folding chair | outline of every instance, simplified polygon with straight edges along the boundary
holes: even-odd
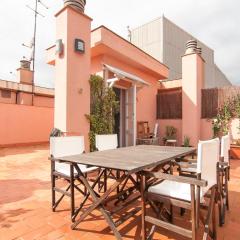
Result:
[[[118,147],[118,138],[117,134],[110,134],[108,135],[96,135],[95,139],[96,143],[96,148],[100,151],[110,150],[115,149]],[[115,203],[116,206],[119,202],[127,200],[128,198],[136,188],[138,184],[134,177],[130,175],[123,183],[121,186],[117,187],[118,200]],[[107,188],[107,182],[108,178],[117,179],[121,178],[121,174],[120,170],[115,172],[110,170],[111,171],[105,171],[104,174],[104,185],[105,186],[100,186],[101,183],[99,181],[99,192],[104,187],[104,192],[106,192]],[[130,179],[133,184],[133,186],[129,188],[125,188]]]
[[[108,150],[117,149],[118,145],[118,138],[117,134],[107,134],[105,135],[96,135],[95,138],[95,144],[98,151],[104,151]],[[103,186],[99,181],[99,193],[104,187],[104,193],[107,189],[107,179],[110,175],[111,176],[115,178],[116,178],[112,172],[112,171],[107,172],[105,169],[104,176]],[[117,174],[119,174],[118,172]]]
[[[152,144],[157,145],[159,145],[159,139],[158,135],[159,129],[159,125],[157,122],[155,125],[153,134],[150,135],[150,138],[152,138]]]
[[[71,218],[73,222],[76,216],[75,208],[75,198],[74,194],[75,188],[79,192],[84,195],[86,194],[86,189],[82,190],[75,182],[76,182],[77,173],[74,169],[70,164],[64,163],[57,161],[57,158],[63,157],[65,156],[76,155],[84,153],[84,136],[76,136],[72,137],[51,137],[50,140],[51,169],[52,196],[52,210],[55,212],[58,206],[65,196],[71,197]],[[87,175],[89,173],[94,171],[98,169],[97,167],[92,167],[88,168],[87,166],[78,164],[82,172]],[[66,189],[64,190],[61,188],[57,187],[57,180],[61,179],[65,180],[68,183]],[[62,195],[57,199],[56,191]]]
[[[228,182],[230,179],[230,164],[229,160],[230,152],[229,154],[230,148],[230,135],[226,135],[221,138],[221,145],[220,150],[221,156],[218,165],[217,171],[218,175],[217,174],[218,184],[218,193],[219,217],[219,226],[223,225],[225,221],[225,209],[229,210],[229,201],[228,186]],[[188,159],[188,160],[182,162],[176,163],[179,167],[180,175],[185,176],[194,175],[192,176],[196,175],[197,169],[197,164],[195,160]]]
[[[221,138],[221,157],[220,159],[218,171],[219,175],[219,189],[221,210],[220,219],[220,225],[224,224],[225,220],[225,209],[226,207],[228,211],[229,209],[229,201],[228,186],[228,182],[230,179],[230,163],[229,159],[230,143],[230,136],[228,135],[226,135]]]
[[[146,177],[154,178],[158,182],[147,187],[145,194],[144,202],[148,202],[158,217],[156,218],[149,216],[145,216],[146,210],[146,206],[143,202],[143,229],[146,229],[145,226],[145,221],[154,224],[147,239],[151,239],[154,233],[156,226],[159,226],[194,240],[197,238],[197,231],[199,227],[199,220],[203,221],[204,229],[204,234],[203,239],[205,239],[209,236],[213,239],[217,239],[216,234],[215,203],[217,183],[217,166],[219,159],[219,138],[213,140],[201,142],[198,145],[197,177],[198,178],[193,178],[160,173],[161,172],[145,172],[145,175],[142,179],[142,187]],[[191,210],[192,229],[190,230],[174,225],[170,222],[166,221],[166,219],[162,214],[164,203],[170,203],[170,206],[174,205],[175,206],[186,209]],[[208,211],[205,219],[200,210],[200,208]],[[143,239],[146,240],[146,231],[144,230],[143,233]],[[210,191],[210,199],[205,199]],[[212,226],[210,227],[210,222]]]

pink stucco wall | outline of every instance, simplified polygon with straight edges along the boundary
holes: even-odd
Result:
[[[212,120],[210,119],[201,119],[201,124],[200,128],[201,126],[200,135],[200,140],[208,140],[213,138],[212,124]]]
[[[34,106],[41,107],[48,107],[53,108],[54,106],[54,97],[38,96],[34,96]]]
[[[16,92],[11,92],[10,94],[12,95],[9,97],[4,97],[4,91],[8,93],[9,95],[9,90],[4,89],[0,89],[0,103],[14,103],[12,104],[16,103]]]
[[[27,105],[31,106],[33,101],[33,97],[31,93],[20,92],[19,94],[18,92],[17,99],[17,104],[26,105]]]
[[[53,127],[53,108],[40,107],[19,105],[13,104],[8,104],[0,103],[0,146],[35,143],[48,142],[50,132]]]

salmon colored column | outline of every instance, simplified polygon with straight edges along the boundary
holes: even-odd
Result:
[[[89,140],[88,142],[89,124],[85,116],[85,115],[90,113],[90,87],[89,83],[90,73],[90,59],[91,23],[92,19],[87,16],[82,12],[75,9],[69,6],[63,8],[60,12],[56,14],[56,20],[57,24],[56,29],[56,34],[57,40],[62,40],[63,46],[63,53],[56,56],[56,65],[55,63],[56,70],[55,93],[55,127],[58,128],[64,132],[72,134],[72,133],[82,135],[85,137],[85,147],[87,152],[89,149]],[[75,39],[82,39],[85,43],[85,52],[83,53],[75,51]]]
[[[204,83],[204,61],[201,55],[201,49],[197,47],[197,42],[194,40],[192,40],[187,43],[187,47],[186,54],[182,58],[182,89],[183,93],[182,100],[182,110],[183,108],[182,115],[182,140],[184,139],[184,135],[190,137],[190,144],[196,147],[200,139],[201,123],[201,91],[203,87]]]

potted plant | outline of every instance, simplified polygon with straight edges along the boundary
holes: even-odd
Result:
[[[240,139],[239,139],[235,141],[231,144],[230,155],[232,159],[240,159]]]
[[[163,138],[163,143],[165,144],[167,140],[176,140],[176,136],[177,130],[175,127],[171,126],[166,126],[165,136]]]
[[[186,136],[184,136],[184,138],[183,145],[181,146],[186,147],[191,147],[190,142],[190,137]]]

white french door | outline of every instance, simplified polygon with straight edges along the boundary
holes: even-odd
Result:
[[[136,89],[136,85],[133,85],[133,86],[126,90],[125,101],[125,142],[126,146],[135,146],[136,144],[136,93],[137,95]]]

